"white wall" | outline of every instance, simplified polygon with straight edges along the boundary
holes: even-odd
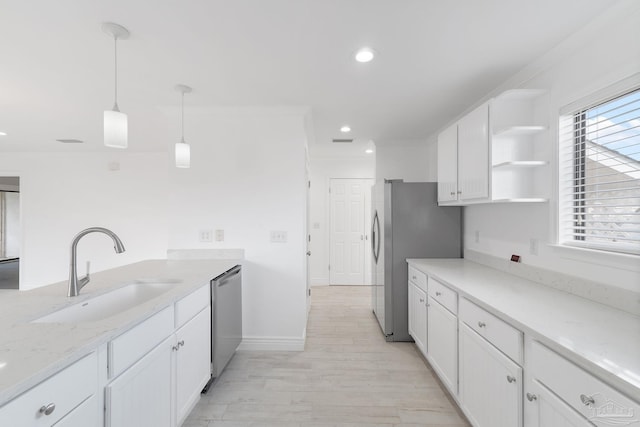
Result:
[[[310,157],[310,178],[311,182],[310,195],[310,227],[309,232],[311,236],[310,249],[312,254],[310,258],[310,281],[312,285],[329,285],[329,274],[328,267],[329,263],[330,237],[329,231],[330,215],[329,203],[330,199],[328,189],[331,178],[366,178],[373,179],[375,171],[375,155],[364,156],[341,157]]]
[[[410,144],[401,141],[395,143],[391,142],[376,146],[376,168],[375,172],[376,182],[380,182],[385,179],[404,179],[405,182],[425,182],[437,180],[437,173],[435,167],[436,163],[435,152],[432,144],[426,141],[414,142]]]
[[[529,67],[505,85],[504,89],[511,87],[540,88],[549,90],[551,126],[550,130],[554,147],[557,146],[557,123],[558,111],[561,107],[599,90],[640,71],[640,2],[622,2],[551,52]],[[524,255],[521,262],[640,292],[640,264],[635,257],[616,255],[595,255],[582,251],[553,247],[556,240],[554,228],[556,201],[547,204],[497,205],[470,206],[465,208],[465,249],[471,249],[506,259],[512,253]],[[539,255],[529,255],[530,238],[540,239]],[[480,232],[480,242],[475,244],[475,230]],[[556,168],[555,161],[550,168]]]
[[[115,254],[111,240],[105,235],[91,234],[83,238],[78,247],[79,273],[84,274],[86,260],[91,260],[93,272],[150,258],[164,258],[166,253],[166,229],[167,156],[163,154],[133,154],[116,152],[87,154],[69,153],[24,153],[3,155],[0,159],[0,175],[20,176],[21,214],[21,246],[20,289],[28,289],[68,279],[71,240],[80,230],[92,226],[104,226],[116,232],[125,245],[126,253]],[[120,171],[108,171],[108,163],[119,161]]]
[[[186,138],[191,144],[192,165],[190,169],[170,168],[168,241],[170,249],[215,248],[244,248],[246,258],[243,269],[243,348],[263,348],[302,349],[306,323],[306,218],[305,137],[303,113],[277,110],[229,110],[186,111]],[[199,230],[224,230],[225,240],[221,242],[203,243],[198,241]],[[270,243],[270,231],[287,231],[287,243]]]

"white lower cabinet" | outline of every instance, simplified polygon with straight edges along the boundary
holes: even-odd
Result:
[[[96,404],[92,405],[95,410],[91,412],[91,402],[95,402],[95,397],[98,387],[98,369],[97,354],[93,352],[76,362],[19,396],[0,408],[0,426],[23,427],[40,427],[56,425],[63,426],[77,426],[90,427],[99,425],[99,414]]]
[[[427,355],[427,297],[426,292],[418,287],[415,283],[409,282],[408,291],[409,306],[408,315],[409,333],[414,340],[417,346],[423,354]]]
[[[211,310],[208,306],[176,332],[176,345],[178,349],[175,353],[176,383],[176,401],[177,425],[181,424],[198,401],[201,391],[211,377],[210,339],[204,339],[205,335],[210,337],[211,319]]]
[[[110,427],[168,427],[172,426],[171,407],[171,370],[172,348],[174,344],[174,336],[168,338],[128,369],[105,388],[105,403],[106,409],[105,426]]]
[[[460,321],[459,330],[459,357],[460,381],[459,398],[463,410],[473,425],[477,427],[517,427],[522,426],[522,368],[515,363],[482,337],[465,324]]]
[[[527,384],[527,388],[525,407],[525,427],[593,427],[593,424],[581,416],[545,387],[536,381]]]
[[[456,316],[449,311],[441,304],[429,296],[428,313],[428,331],[427,335],[428,339],[428,358],[432,366],[452,394],[456,395],[458,390],[458,326]]]

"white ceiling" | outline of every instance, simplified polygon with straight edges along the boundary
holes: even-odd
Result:
[[[0,137],[0,151],[102,151],[102,112],[113,103],[113,41],[99,29],[102,22],[113,21],[130,29],[131,39],[119,43],[120,83],[119,107],[129,115],[130,151],[164,151],[177,139],[175,122],[168,124],[167,110],[179,105],[179,94],[172,89],[177,82],[191,85],[195,91],[186,98],[187,107],[311,107],[315,144],[329,144],[330,138],[341,137],[339,126],[349,124],[353,130],[350,137],[382,143],[424,139],[512,75],[613,4],[611,0],[156,0],[0,0],[0,129],[9,135]],[[363,65],[352,60],[356,49],[367,44],[380,53],[374,61]],[[78,138],[86,144],[63,145],[54,141],[59,138]]]

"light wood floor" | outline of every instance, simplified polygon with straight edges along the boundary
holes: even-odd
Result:
[[[469,425],[446,395],[431,369],[421,356],[413,343],[386,343],[370,308],[370,287],[336,287],[312,287],[312,306],[308,323],[305,352],[238,352],[234,357],[213,388],[202,398],[185,423],[183,427],[205,427],[276,426],[280,427],[345,426],[403,426],[460,427]]]

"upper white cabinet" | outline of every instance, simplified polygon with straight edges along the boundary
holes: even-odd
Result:
[[[472,111],[438,136],[438,200],[440,205],[463,205],[494,202],[541,202],[547,200],[551,183],[547,168],[550,156],[550,148],[548,130],[548,110],[545,106],[545,91],[530,89],[517,89],[507,91]]]
[[[517,89],[504,92],[491,101],[491,167],[492,177],[491,193],[493,202],[536,202],[545,201],[548,197],[549,186],[547,165],[549,156],[548,117],[548,108],[543,107],[545,91],[530,89]]]
[[[438,199],[441,204],[461,204],[485,202],[489,200],[489,104],[485,103],[461,119],[457,124],[452,126],[438,136]]]
[[[437,147],[437,154],[438,158],[437,162],[438,172],[438,203],[455,202],[458,200],[458,141],[458,126],[455,124],[444,131],[438,136]]]
[[[458,121],[458,182],[459,200],[472,202],[487,201],[489,196],[489,104],[485,103]]]

